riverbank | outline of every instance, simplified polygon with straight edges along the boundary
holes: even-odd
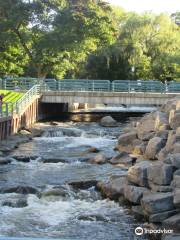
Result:
[[[179,234],[175,239],[180,239],[180,100],[176,99],[167,102],[159,110],[146,115],[138,121],[132,123],[129,127],[124,129],[123,133],[120,135],[116,149],[119,153],[110,160],[111,164],[120,166],[122,165],[128,168],[127,176],[116,178],[111,177],[108,182],[105,183],[101,182],[97,184],[97,187],[105,197],[121,202],[125,202],[129,204],[133,213],[145,221],[144,230],[150,229],[156,232],[159,228],[170,230],[171,234],[153,234],[153,237],[165,239],[174,239],[172,233]]]

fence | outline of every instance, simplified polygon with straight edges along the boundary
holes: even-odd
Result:
[[[48,86],[49,90],[54,91],[104,91],[110,92],[108,91],[115,92],[144,92],[171,93],[180,93],[180,82],[172,81],[166,84],[156,80],[117,80],[113,81],[105,80],[94,80],[80,79],[76,80],[68,79],[60,80],[52,79],[48,79],[42,80],[44,79],[30,78],[7,78],[0,81],[0,86],[2,89],[13,90],[27,90],[31,89],[34,85],[41,84],[39,85],[45,84]]]

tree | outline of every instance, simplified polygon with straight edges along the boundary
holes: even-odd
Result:
[[[106,44],[112,41],[114,29],[109,13],[110,9],[101,1],[98,2],[89,0],[84,5],[82,1],[40,0],[25,1],[21,0],[8,0],[6,1],[0,0],[0,13],[1,31],[5,33],[10,32],[16,42],[18,42],[28,57],[29,59],[29,68],[35,69],[31,72],[36,72],[37,76],[42,78],[46,77],[48,73],[59,75],[59,69],[65,68],[64,69],[62,77],[78,63],[84,61],[88,53],[95,50],[99,47],[100,43]],[[83,48],[83,52],[79,50]]]

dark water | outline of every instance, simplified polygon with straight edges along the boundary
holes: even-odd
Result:
[[[119,123],[119,127],[113,128],[105,128],[101,127],[96,123],[79,123],[67,122],[61,123],[57,126],[51,126],[45,123],[41,123],[41,127],[46,129],[44,136],[35,139],[31,142],[23,144],[11,155],[22,155],[37,156],[37,158],[27,163],[19,162],[15,160],[9,165],[0,167],[0,189],[10,188],[16,186],[30,186],[36,188],[40,194],[26,194],[28,206],[22,208],[3,206],[3,202],[8,199],[16,199],[21,194],[13,193],[4,193],[0,194],[0,236],[29,237],[47,237],[58,238],[62,237],[66,239],[89,240],[128,240],[135,239],[134,230],[139,224],[135,220],[128,212],[126,208],[112,201],[106,199],[102,199],[99,193],[95,191],[93,186],[87,189],[74,189],[67,184],[73,181],[100,180],[104,180],[113,175],[124,175],[125,171],[109,164],[101,165],[90,164],[87,160],[95,155],[95,153],[88,153],[88,148],[95,147],[110,158],[115,155],[113,148],[122,129],[127,123]],[[54,189],[59,189],[63,190],[63,194],[43,194]],[[42,159],[60,159],[59,163],[43,163]]]

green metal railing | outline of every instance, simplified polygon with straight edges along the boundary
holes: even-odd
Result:
[[[113,81],[105,80],[94,80],[80,79],[76,80],[68,79],[61,80],[51,79],[44,79],[46,80],[35,78],[6,78],[0,80],[0,86],[2,89],[13,90],[17,90],[22,91],[31,89],[34,85],[41,84],[39,85],[45,84],[48,86],[49,90],[54,91],[93,91],[110,92],[108,91],[115,92],[149,92],[166,93],[170,92],[171,93],[180,93],[180,82],[173,81],[166,84],[156,80],[117,80]]]
[[[0,117],[8,117],[13,115],[13,113],[15,113],[20,114],[24,109],[34,98],[35,97],[40,95],[40,91],[41,89],[40,85],[34,85],[31,89],[26,92],[17,102],[13,103],[9,102],[3,103],[0,107]]]

